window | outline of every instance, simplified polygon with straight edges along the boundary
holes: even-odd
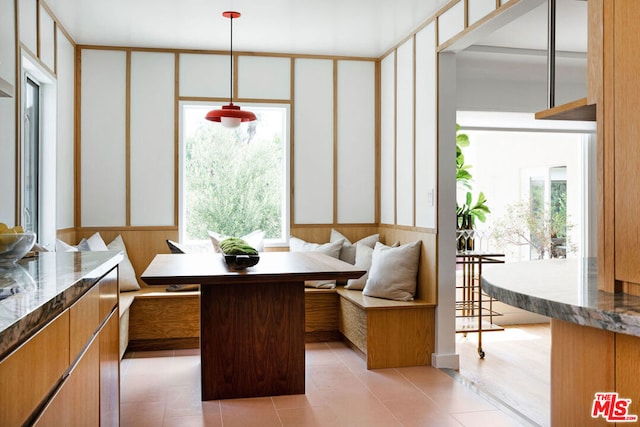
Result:
[[[40,194],[40,86],[32,79],[27,77],[25,85],[24,108],[24,116],[23,163],[22,193],[23,197],[22,216],[22,223],[24,228],[34,232],[39,236]]]
[[[209,230],[232,236],[242,236],[258,229],[265,231],[267,244],[285,243],[288,232],[288,135],[289,107],[281,105],[242,105],[256,114],[257,121],[243,124],[237,129],[228,129],[204,119],[206,113],[217,105],[190,102],[182,104],[181,113],[182,144],[181,149],[181,231],[182,241],[207,239]]]
[[[567,251],[567,226],[571,229],[572,225],[567,223],[567,167],[563,166],[537,169],[535,176],[529,175],[530,223],[535,224],[542,234],[532,233],[530,237],[532,242],[530,249],[530,259],[536,259],[545,256],[553,258],[565,258]],[[548,253],[540,252],[543,247]]]
[[[55,244],[57,225],[56,187],[57,183],[56,168],[57,142],[57,85],[54,76],[36,60],[23,51],[22,62],[21,87],[22,87],[20,159],[20,170],[18,183],[19,203],[16,221],[26,229],[36,233],[38,243],[48,249],[52,249]]]

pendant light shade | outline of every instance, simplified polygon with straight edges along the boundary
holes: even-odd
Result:
[[[249,111],[240,110],[240,107],[232,103],[223,106],[219,109],[209,111],[205,117],[208,121],[219,122],[226,128],[237,128],[243,122],[253,121],[256,120],[255,114]]]
[[[241,16],[240,12],[227,11],[222,14],[225,18],[229,18],[231,23],[230,28],[230,97],[229,104],[223,106],[219,109],[209,111],[205,117],[205,119],[215,122],[219,122],[226,128],[238,128],[242,122],[256,121],[256,115],[249,111],[244,111],[240,109],[240,107],[233,104],[233,19]]]

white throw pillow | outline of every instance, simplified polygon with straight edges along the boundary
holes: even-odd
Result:
[[[67,252],[86,251],[90,251],[87,239],[83,238],[76,246],[70,245],[60,239],[56,239],[56,252]]]
[[[290,252],[321,252],[334,258],[339,259],[344,239],[341,239],[335,242],[331,242],[323,244],[310,243],[298,238],[291,236],[289,240]],[[305,287],[322,288],[335,288],[336,284],[336,280],[316,280],[312,281],[305,281]]]
[[[264,252],[264,242],[265,232],[261,230],[256,230],[246,235],[239,238],[247,242],[247,244],[255,249],[259,252]],[[209,231],[208,233],[215,252],[220,252],[219,245],[222,241],[229,237],[212,231]]]
[[[56,239],[56,252],[77,252],[78,250],[77,246],[70,245],[63,241],[59,239]]]
[[[106,244],[102,238],[99,232],[97,232],[87,239],[88,246],[91,251],[105,251],[109,250]]]
[[[140,286],[137,280],[135,271],[128,257],[127,251],[122,237],[119,234],[115,239],[105,246],[105,250],[122,251],[125,256],[119,265],[119,287],[121,292],[130,291],[135,291],[140,289]]]
[[[396,247],[389,247],[377,242],[372,254],[371,265],[368,277],[363,291],[363,295],[395,300],[409,301],[414,299],[421,248],[421,240]]]
[[[365,286],[368,277],[372,259],[372,256],[374,249],[366,245],[356,243],[355,263],[355,267],[368,271],[364,275],[357,279],[349,279],[345,287],[346,289],[357,290],[363,290]]]
[[[330,242],[334,242],[344,238],[344,241],[340,256],[340,259],[351,264],[355,264],[356,260],[356,245],[359,244],[365,245],[373,249],[375,245],[379,240],[379,234],[374,234],[363,238],[359,240],[355,243],[353,243],[338,231],[334,229],[331,230]]]

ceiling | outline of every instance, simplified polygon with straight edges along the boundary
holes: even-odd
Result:
[[[152,47],[183,49],[229,50],[229,21],[220,15],[227,9],[242,12],[242,17],[234,22],[234,49],[240,51],[371,57],[380,57],[424,22],[449,0],[265,0],[259,1],[237,0],[112,0],[46,0],[48,4],[78,44],[117,46]],[[544,4],[477,43],[483,45],[537,49],[546,49],[546,5]],[[586,2],[577,0],[558,0],[558,30],[557,41],[559,50],[586,51]]]

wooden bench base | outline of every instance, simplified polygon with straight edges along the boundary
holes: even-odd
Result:
[[[335,289],[305,288],[305,342],[324,342],[344,340],[366,360],[368,369],[410,366],[430,365],[434,349],[435,305],[421,301],[394,301],[363,296],[361,291],[348,290],[339,286]],[[143,287],[140,291],[122,293],[120,297],[121,341],[121,358],[125,351],[199,348],[199,292],[166,292],[164,288]]]
[[[131,351],[194,348],[199,348],[199,292],[166,292],[163,287],[144,287],[139,291],[121,293],[120,299],[121,339],[121,358],[127,349]],[[343,340],[339,330],[339,299],[336,289],[325,289],[305,288],[305,342],[326,342]]]
[[[365,356],[368,369],[429,365],[431,364],[431,356],[434,351],[435,305],[421,301],[394,301],[364,296],[362,292],[338,288],[340,299],[340,331],[345,338]]]
[[[195,291],[185,292],[166,292],[164,287],[144,287],[139,291],[120,293],[120,319],[121,325],[120,342],[121,358],[127,349],[131,351],[194,348],[199,348],[199,292]]]

